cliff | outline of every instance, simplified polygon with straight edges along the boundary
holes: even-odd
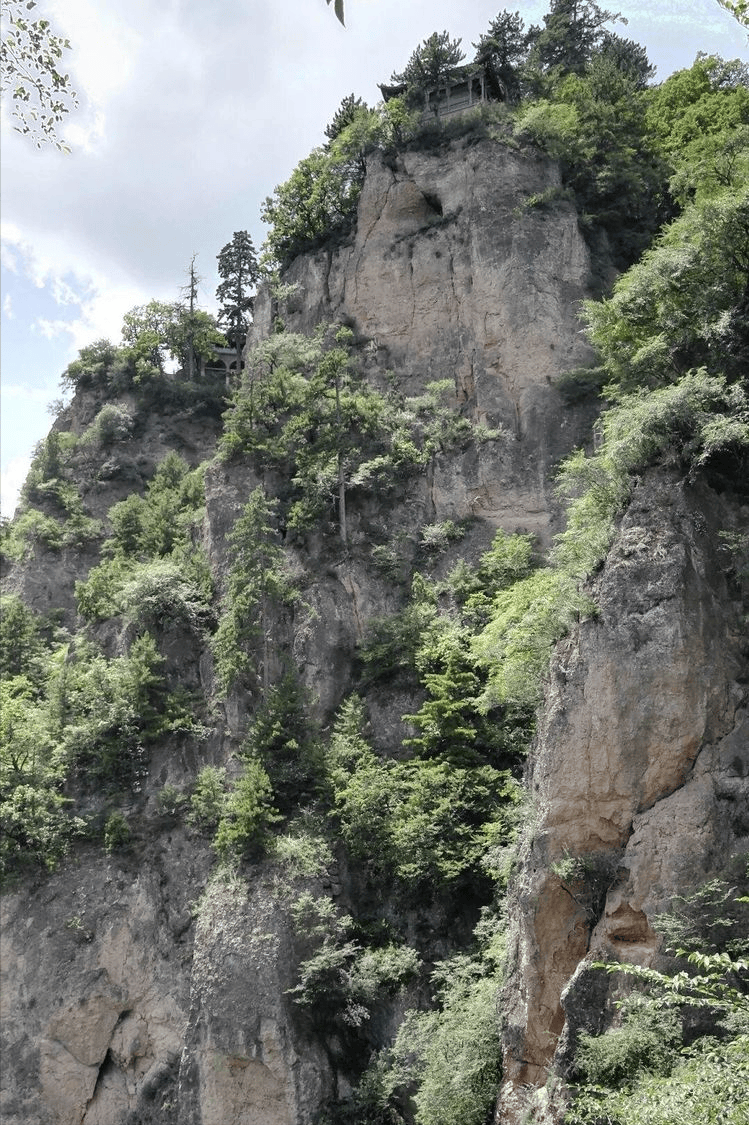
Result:
[[[428,835],[418,802],[404,815],[392,868],[374,869],[383,807],[365,813],[372,855],[355,840],[342,778],[355,751],[335,752],[339,707],[353,691],[365,701],[369,750],[357,749],[371,785],[388,762],[418,795],[408,743],[429,682],[405,664],[406,633],[391,633],[385,671],[374,664],[372,636],[384,621],[403,623],[416,570],[434,590],[432,623],[460,564],[478,576],[497,531],[532,536],[540,556],[564,523],[553,480],[557,465],[575,446],[591,446],[598,401],[568,402],[556,384],[562,373],[593,362],[578,319],[580,300],[596,292],[606,265],[593,264],[573,204],[560,197],[558,167],[534,152],[466,138],[439,148],[371,158],[351,239],[295,260],[279,287],[260,290],[246,362],[273,373],[286,361],[261,350],[312,335],[318,323],[346,325],[360,382],[384,403],[393,384],[418,457],[373,486],[358,461],[346,492],[346,535],[341,539],[341,508],[297,526],[292,521],[303,463],[274,461],[261,444],[217,456],[221,414],[119,396],[130,426],[105,447],[86,440],[107,396],[81,389],[54,429],[73,438],[66,473],[80,493],[83,515],[102,524],[84,539],[51,546],[38,538],[7,570],[3,589],[40,615],[59,609],[57,624],[99,646],[109,662],[128,656],[142,620],[123,586],[114,605],[81,619],[80,584],[101,561],[103,541],[124,525],[112,508],[132,493],[143,496],[170,450],[204,472],[204,500],[185,540],[205,558],[213,591],[210,610],[151,615],[165,693],[147,705],[162,712],[187,688],[190,712],[153,735],[138,727],[137,769],[123,781],[86,781],[84,765],[64,781],[69,806],[85,824],[53,871],[23,871],[3,894],[3,1116],[8,1125],[241,1125],[314,1125],[324,1110],[340,1121],[363,1121],[356,1084],[375,1053],[391,1045],[407,1009],[429,1007],[428,969],[473,948],[472,931],[496,893],[479,860],[455,875],[406,883],[409,822]],[[659,966],[655,915],[714,875],[736,879],[747,846],[749,769],[742,592],[718,533],[742,531],[749,515],[745,498],[655,466],[643,473],[604,564],[589,586],[597,613],[578,621],[554,651],[530,759],[489,745],[477,769],[528,792],[504,917],[506,964],[501,998],[503,1079],[496,1121],[518,1123],[555,1062],[563,1074],[579,1030],[599,1031],[611,1021],[613,985],[590,982],[589,962],[603,956]],[[292,668],[305,706],[297,727],[265,736],[280,825],[276,842],[217,875],[215,852],[196,812],[195,779],[208,765],[238,786],[271,691],[281,692]],[[235,529],[260,485],[284,516],[257,556],[264,576],[283,568],[285,587],[274,597],[264,577],[245,647],[251,662],[222,690],[218,633],[254,576],[232,585],[241,561]],[[425,454],[429,387],[449,381],[439,424],[463,427]],[[466,850],[493,820],[491,810],[459,826]],[[360,413],[354,441],[384,459]],[[327,780],[319,780],[319,744],[332,762]],[[128,826],[119,841],[110,829],[116,813]],[[405,1121],[414,1113],[405,1091],[399,1104]],[[496,730],[516,732],[502,709]],[[53,512],[42,488],[35,506]]]

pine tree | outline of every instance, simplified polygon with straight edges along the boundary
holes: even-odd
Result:
[[[217,256],[219,276],[223,279],[215,292],[221,307],[217,321],[224,329],[227,338],[236,351],[238,359],[244,344],[249,326],[254,302],[253,291],[259,277],[258,263],[252,240],[247,231],[235,232],[230,243],[224,246]]]
[[[465,57],[460,45],[462,40],[451,40],[447,31],[439,33],[435,32],[413,52],[403,72],[392,74],[391,83],[403,83],[412,91],[424,91],[451,77]]]

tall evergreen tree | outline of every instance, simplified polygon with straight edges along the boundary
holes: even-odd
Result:
[[[521,94],[519,71],[526,58],[528,49],[528,34],[525,30],[524,23],[519,11],[514,13],[502,10],[490,24],[488,29],[474,46],[476,50],[475,60],[486,67],[490,80],[495,83],[494,94],[509,102],[518,102]]]
[[[541,73],[556,71],[562,74],[582,74],[596,49],[601,45],[605,35],[604,24],[620,17],[613,13],[602,9],[591,0],[552,0],[550,11],[544,17],[544,29],[532,28],[530,32],[532,43],[532,62]]]
[[[410,91],[423,91],[450,77],[466,56],[460,46],[462,40],[451,40],[447,31],[439,33],[435,32],[413,52],[403,72],[394,72],[390,81],[395,84],[405,84]]]
[[[329,143],[326,147],[329,148],[331,143],[340,135],[343,130],[353,122],[358,112],[369,108],[361,98],[352,93],[343,98],[331,122],[326,127],[324,131]]]
[[[247,231],[235,232],[230,243],[226,244],[217,256],[219,275],[222,279],[215,293],[220,305],[218,322],[224,329],[227,338],[239,357],[246,338],[254,302],[254,290],[259,277],[259,269],[253,242]]]

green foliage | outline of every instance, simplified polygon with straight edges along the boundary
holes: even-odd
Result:
[[[585,910],[589,923],[593,926],[601,916],[608,891],[615,879],[619,861],[618,856],[606,851],[595,851],[579,855],[572,855],[566,851],[561,859],[551,864],[551,869],[559,878],[572,898]]]
[[[640,1073],[630,1087],[601,1094],[596,1090],[583,1089],[572,1109],[565,1118],[566,1125],[597,1125],[602,1121],[615,1122],[619,1125],[679,1125],[698,1121],[702,1125],[745,1125],[749,1119],[746,1096],[749,1085],[749,1036],[744,1035],[731,1041],[703,1040],[681,1060],[675,1063],[668,1076]]]
[[[688,948],[676,950],[685,968],[668,974],[651,968],[610,962],[593,966],[615,974],[623,972],[642,983],[647,993],[633,993],[623,1004],[623,1023],[598,1037],[582,1034],[574,1057],[575,1101],[565,1120],[572,1125],[596,1125],[604,1119],[622,1125],[668,1125],[693,1120],[741,1125],[747,1120],[746,1092],[749,1075],[749,964],[746,957],[718,950],[720,946],[747,952],[745,919],[740,916],[743,901],[725,883],[714,879],[692,894],[674,900],[674,910],[656,921],[669,942],[685,939]],[[696,1041],[692,1032],[690,1046],[683,1048],[682,1012],[703,1016]]]
[[[195,781],[189,800],[189,811],[186,818],[187,823],[202,833],[213,835],[225,810],[228,788],[225,767],[208,766],[202,768]]]
[[[465,528],[457,525],[453,520],[448,519],[439,523],[425,525],[421,530],[420,546],[423,551],[429,554],[436,554],[446,551],[452,543],[462,540],[465,534]]]
[[[709,374],[738,378],[745,369],[749,346],[745,297],[749,265],[749,187],[725,192],[719,197],[696,202],[665,230],[653,248],[618,281],[611,299],[585,305],[591,340],[599,350],[614,385],[628,391],[640,386],[654,387],[678,380],[691,368],[704,366]]]
[[[702,371],[688,372],[678,383],[655,390],[621,394],[617,405],[602,415],[603,446],[589,458],[579,451],[566,460],[560,471],[560,490],[568,499],[566,530],[558,537],[552,555],[553,568],[535,572],[501,593],[494,599],[488,624],[472,643],[474,657],[489,673],[482,701],[487,706],[503,702],[531,703],[537,699],[552,644],[562,636],[579,616],[590,614],[594,607],[578,586],[602,562],[613,538],[616,520],[631,493],[633,474],[658,460],[667,460],[689,475],[708,469],[740,480],[749,447],[749,402],[743,389]]]
[[[269,777],[259,762],[249,759],[245,763],[242,775],[235,783],[226,801],[212,844],[222,861],[251,856],[265,847],[269,840],[271,827],[281,819],[272,804],[273,791]]]
[[[435,889],[481,874],[481,859],[491,838],[494,843],[500,835],[509,841],[513,832],[511,809],[518,796],[518,787],[509,774],[487,765],[466,769],[442,760],[395,762],[378,758],[364,738],[364,714],[361,702],[352,697],[341,710],[328,749],[328,765],[335,817],[342,837],[352,855],[377,878],[394,875],[407,886]]]
[[[287,832],[275,836],[272,846],[272,855],[282,868],[285,879],[293,883],[297,880],[322,876],[334,859],[329,842],[321,833],[319,829],[311,829],[302,822],[290,824]]]
[[[552,645],[564,635],[581,614],[590,614],[592,607],[590,600],[580,592],[574,579],[560,570],[546,569],[537,571],[496,596],[490,621],[473,642],[473,650],[476,660],[488,670],[487,686],[482,697],[482,705],[487,707],[501,703],[531,704],[538,701],[543,677],[548,665]]]
[[[185,566],[171,559],[157,559],[152,562],[139,564],[123,575],[123,581],[117,596],[116,605],[126,624],[135,624],[141,629],[162,629],[169,625],[185,625],[197,629],[205,625],[209,612],[206,602],[206,593],[194,578],[185,576]]]
[[[88,621],[104,620],[120,614],[143,628],[162,627],[173,620],[197,628],[205,624],[213,591],[209,568],[201,549],[193,545],[193,532],[204,510],[203,469],[191,470],[182,458],[172,451],[161,462],[143,497],[133,494],[113,506],[108,513],[113,535],[104,544],[105,559],[90,571],[86,580],[76,582],[76,599],[79,613]]]
[[[0,882],[4,882],[27,865],[39,865],[52,870],[68,850],[71,841],[84,825],[80,820],[69,815],[62,789],[66,770],[50,743],[48,713],[33,684],[24,676],[6,676],[0,684]]]
[[[341,915],[330,898],[317,897],[305,892],[290,906],[296,932],[304,947],[313,949],[311,954],[300,962],[297,983],[289,992],[298,1006],[329,1036],[337,1029],[357,1029],[369,1020],[376,1006],[387,996],[395,995],[419,972],[420,960],[415,950],[409,946],[392,943],[377,947],[364,947],[351,937],[353,923],[349,916]]]
[[[619,17],[608,11],[603,10],[590,0],[552,0],[549,11],[544,17],[544,29],[533,27],[529,35],[531,50],[530,67],[554,80],[569,74],[581,74],[585,72],[594,54],[612,35],[604,29],[606,24]]]
[[[295,673],[287,672],[278,683],[269,689],[255,715],[243,747],[244,753],[262,764],[270,779],[276,803],[282,812],[287,813],[315,795],[320,785],[322,769],[322,752],[316,731],[309,717],[309,696]]]
[[[225,420],[225,431],[219,446],[224,459],[250,453],[257,468],[279,470],[290,483],[284,497],[285,521],[290,529],[301,532],[335,521],[344,549],[348,549],[347,508],[351,495],[357,492],[383,492],[402,475],[419,470],[440,452],[466,444],[476,436],[475,428],[455,411],[453,383],[446,381],[428,384],[421,395],[405,399],[392,390],[382,394],[354,372],[351,353],[352,332],[340,327],[329,341],[322,326],[312,338],[283,333],[275,336],[258,347],[249,358],[248,370]]]
[[[641,1001],[641,997],[635,996],[630,1004],[623,1025],[609,1030],[599,1037],[581,1033],[575,1056],[575,1070],[581,1082],[598,1086],[618,1087],[630,1083],[643,1072],[668,1076],[674,1064],[681,1042],[681,1025],[674,1010],[660,1009]]]
[[[749,4],[748,0],[717,0],[721,5],[735,17],[737,21],[745,27],[749,27]]]
[[[68,366],[61,378],[62,385],[74,391],[92,388],[109,388],[111,384],[113,369],[120,350],[107,339],[101,339],[79,350],[79,357]]]
[[[672,194],[683,207],[695,196],[702,197],[713,195],[729,187],[740,187],[745,183],[749,150],[746,133],[749,122],[749,77],[746,66],[737,60],[726,62],[717,56],[699,55],[691,68],[678,71],[653,91],[648,104],[648,127],[675,170],[670,183]]]
[[[226,344],[224,336],[218,329],[214,317],[201,310],[191,310],[178,303],[167,303],[153,300],[146,305],[135,307],[124,315],[122,332],[123,346],[118,355],[117,364],[125,367],[135,385],[155,380],[164,375],[166,362],[170,359],[177,361],[186,371],[190,366],[190,350],[196,360],[211,359],[214,345]]]
[[[405,85],[408,97],[412,99],[432,87],[452,77],[465,55],[460,46],[461,40],[451,40],[448,31],[435,32],[415,49],[402,72],[393,72],[390,82],[397,85]]]
[[[133,641],[128,654],[108,660],[89,642],[79,638],[72,648],[60,650],[48,682],[50,735],[55,745],[55,753],[87,778],[139,791],[147,769],[149,746],[172,730],[191,731],[196,723],[180,695],[167,694],[159,669],[163,661],[151,636],[145,634]]]
[[[231,568],[218,629],[211,642],[219,685],[224,692],[228,691],[239,676],[248,677],[253,670],[252,648],[260,639],[263,649],[258,663],[264,670],[267,666],[265,648],[271,608],[288,602],[292,596],[292,586],[285,567],[283,551],[279,544],[275,525],[277,501],[268,499],[261,486],[252,493],[228,537]]]
[[[287,267],[295,256],[338,231],[346,230],[354,213],[362,183],[350,181],[345,164],[337,160],[328,148],[320,147],[315,149],[297,165],[289,179],[274,189],[273,195],[266,198],[261,211],[261,218],[270,227],[261,261],[266,269]]]
[[[445,1122],[459,1122],[463,1125],[484,1125],[493,1111],[500,1077],[500,1053],[497,996],[501,981],[497,963],[504,957],[499,920],[486,910],[475,930],[477,945],[472,954],[460,954],[436,964],[431,979],[434,1007],[431,1011],[408,1011],[400,1027],[394,1045],[374,1058],[354,1095],[354,1105],[366,1107],[368,1115],[361,1120],[381,1125],[404,1121],[400,1108],[408,1101],[415,1114],[409,1112],[406,1119],[418,1125],[441,1125]]]
[[[244,345],[254,302],[253,291],[259,277],[259,268],[252,240],[247,231],[234,232],[232,241],[222,248],[218,256],[218,272],[221,280],[215,294],[220,304],[218,324],[225,327],[227,341],[239,351]]]
[[[497,1009],[497,980],[481,977],[449,989],[442,1010],[426,1013],[411,1013],[400,1029],[395,1048],[396,1052],[407,1049],[416,1055],[415,1068],[420,1083],[414,1097],[417,1125],[442,1125],[446,1121],[459,1122],[463,1125],[484,1125],[496,1099],[500,1075],[499,1023]]]
[[[343,98],[332,120],[326,127],[324,131],[329,143],[333,141],[340,135],[343,130],[353,123],[361,110],[367,110],[368,108],[361,98],[352,93]]]
[[[108,817],[104,829],[104,841],[105,851],[110,854],[115,850],[127,846],[130,840],[131,832],[127,819],[121,812],[115,811]]]
[[[487,68],[488,76],[494,87],[493,93],[508,102],[515,103],[519,101],[521,92],[521,68],[526,59],[528,46],[528,38],[520,12],[501,11],[491,22],[488,29],[474,46],[476,50],[475,61],[482,64]]]
[[[275,188],[272,196],[266,198],[260,216],[270,227],[260,262],[267,271],[286,268],[296,255],[348,232],[354,220],[364,176],[366,154],[378,147],[402,144],[415,130],[415,120],[403,103],[395,98],[396,105],[387,104],[379,110],[370,110],[364,105],[347,107],[342,114],[350,120],[334,122],[332,128],[342,127],[327,144],[316,148],[298,164],[287,181]]]
[[[712,879],[690,894],[676,897],[671,900],[668,912],[657,916],[653,922],[654,928],[662,935],[665,948],[671,950],[684,949],[704,954],[712,952],[725,953],[737,958],[748,952],[745,930],[746,915],[745,900],[736,898],[736,889],[722,879]]]
[[[58,136],[57,127],[69,111],[79,104],[69,76],[61,72],[60,65],[64,51],[71,49],[69,40],[55,34],[47,19],[28,19],[28,11],[36,5],[20,0],[3,0],[2,9],[4,27],[0,52],[3,95],[10,93],[13,105],[14,129],[32,140],[39,149],[43,143],[50,143],[63,152],[71,151]]]
[[[41,650],[41,622],[37,614],[28,608],[15,594],[1,594],[0,599],[0,667],[7,678],[30,674],[32,663]]]
[[[622,65],[622,59],[609,48],[598,53],[583,72],[570,74],[556,84],[551,97],[523,103],[517,116],[514,133],[530,138],[561,162],[564,188],[572,191],[585,221],[605,228],[620,260],[627,265],[637,257],[656,230],[658,205],[667,171],[647,126],[648,95],[642,91],[639,77]]]
[[[100,449],[107,449],[117,442],[125,441],[130,437],[134,422],[133,416],[128,408],[114,403],[106,403],[97,414],[94,420],[78,441],[81,447],[96,446]]]

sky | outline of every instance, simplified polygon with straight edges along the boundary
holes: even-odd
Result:
[[[72,153],[36,147],[13,130],[6,107],[3,112],[2,177],[2,409],[1,414],[2,514],[10,517],[35,444],[48,433],[61,392],[59,377],[83,346],[103,337],[119,342],[123,313],[152,299],[178,300],[193,254],[201,281],[199,296],[202,307],[215,312],[216,256],[237,230],[249,230],[259,251],[266,233],[259,216],[263,201],[323,137],[342,98],[352,92],[373,106],[381,99],[377,84],[403,68],[415,47],[433,32],[446,29],[472,57],[472,47],[500,9],[496,0],[346,0],[346,29],[322,0],[39,0],[33,16],[48,18],[54,30],[72,42],[63,59],[81,101],[60,130]],[[748,57],[746,32],[713,0],[623,0],[614,7],[629,21],[612,29],[646,46],[658,82],[691,63],[700,49],[727,58]],[[520,10],[527,24],[541,23],[547,0],[510,0],[509,10]]]

